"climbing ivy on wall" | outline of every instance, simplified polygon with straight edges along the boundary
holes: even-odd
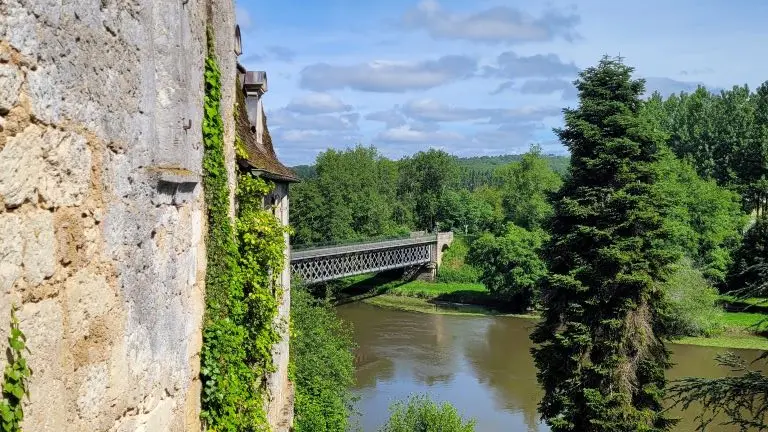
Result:
[[[274,369],[270,348],[280,339],[274,323],[277,312],[279,294],[277,279],[283,268],[284,229],[275,216],[262,207],[262,197],[270,191],[270,185],[243,172],[238,177],[237,195],[239,206],[234,227],[229,218],[229,193],[224,153],[223,124],[221,113],[221,76],[213,49],[213,34],[208,29],[208,53],[205,64],[205,90],[203,128],[204,151],[203,162],[205,196],[208,218],[207,245],[206,300],[201,361],[201,375],[203,386],[201,418],[210,432],[238,432],[269,430],[264,409],[264,375]]]
[[[25,337],[19,327],[19,322],[16,316],[14,306],[11,310],[11,323],[10,334],[8,338],[10,355],[4,371],[4,379],[2,387],[2,399],[0,399],[0,424],[2,424],[2,432],[21,432],[21,424],[23,417],[22,397],[28,395],[27,380],[31,373],[22,354],[26,348]]]

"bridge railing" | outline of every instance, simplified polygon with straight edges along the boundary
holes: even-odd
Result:
[[[299,251],[291,250],[291,262],[319,258],[333,255],[350,254],[371,251],[405,247],[415,245],[434,243],[437,241],[437,234],[426,234],[428,235],[404,237],[392,240],[374,241],[370,241],[363,243],[341,245],[337,245],[307,249]]]
[[[339,246],[347,246],[392,240],[408,239],[413,236],[410,234],[383,236],[379,236],[362,239],[356,239],[344,241],[338,241],[316,242],[312,243],[291,245],[291,250],[295,252]]]

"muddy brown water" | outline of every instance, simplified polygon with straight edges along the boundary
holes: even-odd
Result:
[[[356,409],[361,413],[351,420],[363,431],[375,431],[387,420],[389,403],[415,393],[427,393],[437,400],[452,402],[463,415],[475,418],[478,432],[547,432],[549,428],[538,419],[536,408],[542,393],[536,382],[534,365],[530,353],[531,343],[528,336],[535,321],[521,318],[426,314],[382,308],[362,303],[352,303],[338,307],[338,314],[353,326],[358,349],[355,393],[359,398]],[[671,379],[687,376],[716,377],[728,374],[728,370],[718,366],[713,358],[727,349],[681,345],[671,345],[675,367],[667,373]],[[689,410],[684,412],[674,411],[673,415],[683,418],[675,430],[693,432],[695,411]],[[759,356],[759,351],[732,350],[751,360]],[[714,425],[712,431],[731,432],[737,429]]]

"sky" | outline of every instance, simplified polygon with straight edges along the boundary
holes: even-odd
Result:
[[[753,88],[768,80],[768,60],[764,54],[768,41],[768,0],[649,0],[639,1],[605,0],[535,1],[377,0],[238,0],[236,8],[244,49],[238,61],[249,70],[267,71],[268,91],[264,97],[270,131],[279,158],[288,165],[310,164],[319,153],[329,148],[342,149],[360,144],[375,146],[385,157],[398,158],[434,147],[462,157],[523,153],[535,142],[548,154],[567,154],[551,129],[562,125],[562,108],[577,106],[577,95],[572,83],[580,70],[596,64],[603,55],[621,56],[625,63],[635,68],[635,77],[646,79],[646,91],[667,94],[695,89],[700,84],[716,90],[746,84]]]

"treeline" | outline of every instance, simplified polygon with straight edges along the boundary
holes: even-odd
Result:
[[[690,94],[682,93],[665,98],[655,93],[644,106],[644,113],[666,136],[666,142],[676,155],[691,162],[699,175],[706,179],[713,179],[720,185],[739,193],[743,200],[743,206],[746,211],[764,214],[768,201],[768,81],[752,92],[747,86],[735,86],[731,89],[715,94],[702,87]]]
[[[315,165],[295,167],[304,180],[292,189],[291,225],[294,229],[293,244],[312,244],[404,235],[412,230],[452,230],[463,233],[497,232],[510,217],[537,218],[541,208],[517,209],[517,205],[531,188],[551,188],[565,171],[568,158],[563,156],[541,155],[540,149],[534,148],[535,160],[522,155],[468,158],[460,159],[439,150],[430,150],[396,161],[385,158],[373,147],[358,147],[341,151],[330,149],[318,155]],[[535,207],[541,207],[543,203],[530,203]]]

